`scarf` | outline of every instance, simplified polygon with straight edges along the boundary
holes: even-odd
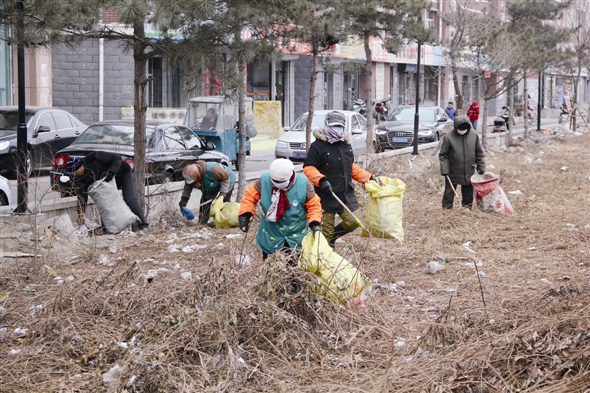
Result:
[[[290,208],[290,204],[287,197],[287,193],[294,183],[296,178],[295,171],[292,175],[288,181],[279,183],[271,179],[273,186],[272,188],[271,203],[266,215],[266,220],[269,222],[279,222],[284,215],[286,210]]]
[[[324,128],[324,132],[328,143],[332,144],[336,142],[341,141],[344,139],[344,127],[336,126],[333,127],[328,125],[326,121]]]

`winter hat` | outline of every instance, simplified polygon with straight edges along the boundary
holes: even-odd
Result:
[[[283,182],[290,180],[294,172],[294,165],[290,160],[286,159],[275,159],[271,164],[269,168],[270,177],[274,181],[278,183]]]
[[[326,114],[325,123],[327,126],[334,127],[345,127],[346,123],[346,116],[342,113],[338,111],[332,111]]]
[[[73,172],[80,168],[83,164],[82,160],[80,158],[76,157],[71,157],[67,160],[66,165],[66,170],[69,172]]]

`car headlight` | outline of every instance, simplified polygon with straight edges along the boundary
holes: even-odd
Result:
[[[427,130],[419,130],[418,134],[421,135],[431,135],[434,131],[433,129],[429,129]]]
[[[387,133],[387,130],[385,129],[376,129],[375,132],[376,135],[383,135]]]
[[[3,141],[5,142],[0,142],[0,151],[4,150],[8,148],[10,143],[9,141]]]
[[[278,148],[283,149],[288,147],[288,143],[284,141],[277,141],[276,148]]]

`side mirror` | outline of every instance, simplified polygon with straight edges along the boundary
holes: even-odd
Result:
[[[440,118],[439,117],[438,122],[447,122],[448,119],[447,119],[443,117],[444,118]]]
[[[206,150],[210,150],[208,151],[214,150],[216,149],[216,145],[212,142],[208,141],[205,144]]]
[[[34,136],[35,137],[40,133],[44,133],[49,132],[52,130],[47,126],[39,126],[39,127],[35,133]]]
[[[286,132],[288,132],[290,129],[290,127],[283,127],[283,131]]]

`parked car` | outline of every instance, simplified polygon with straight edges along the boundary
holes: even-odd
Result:
[[[388,116],[387,121],[377,126],[375,132],[375,149],[378,153],[384,149],[394,149],[412,146],[414,138],[414,128],[415,106],[401,106],[394,109]],[[435,106],[419,106],[419,118],[418,143],[424,143],[438,141],[444,133],[452,129],[453,123],[441,107]]]
[[[6,206],[12,204],[12,199],[11,201],[12,195],[11,186],[9,182],[5,177],[1,176],[0,177],[0,206]]]
[[[218,162],[228,166],[230,162],[228,156],[215,150],[215,145],[211,142],[204,143],[190,128],[176,124],[159,124],[148,121],[146,129],[147,150],[146,155],[146,181],[150,184],[182,180],[182,171],[185,166],[200,160]],[[90,126],[68,147],[57,152],[53,159],[53,167],[51,173],[51,183],[53,188],[59,191],[64,196],[69,195],[72,187],[71,181],[62,182],[59,178],[66,173],[66,162],[71,157],[83,157],[93,151],[105,151],[120,154],[125,162],[129,163],[134,170],[134,127],[133,120],[117,120],[100,122]]]
[[[34,171],[51,169],[53,155],[60,150],[68,146],[88,127],[67,111],[57,108],[25,107],[25,121],[27,125],[27,141],[29,145],[26,168],[28,176]],[[13,106],[0,107],[0,171],[8,171],[15,175],[16,172],[17,129],[18,121],[18,106]]]
[[[305,132],[308,116],[308,111],[297,119],[291,128],[285,127],[284,132],[279,138],[276,144],[275,151],[276,158],[287,158],[293,161],[304,161],[306,157],[306,136]],[[354,111],[339,111],[346,115],[346,132],[351,133],[351,143],[354,154],[361,154],[365,152],[366,134],[366,118]],[[325,117],[332,110],[319,110],[314,112],[312,123],[312,129],[324,127]],[[311,137],[310,142],[316,141],[311,131]]]

